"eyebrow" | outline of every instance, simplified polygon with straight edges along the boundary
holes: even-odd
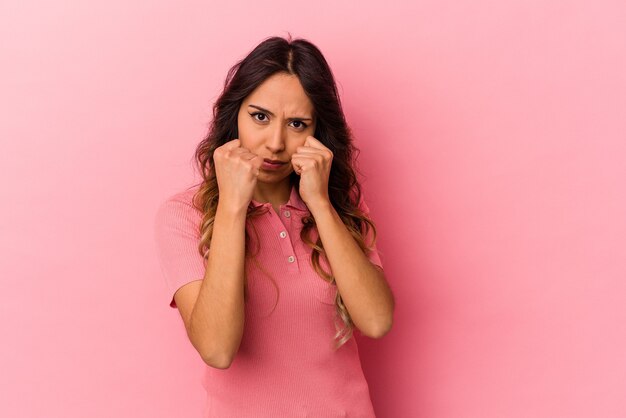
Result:
[[[264,112],[268,113],[270,116],[275,117],[275,114],[267,109],[261,107],[256,105],[250,104],[247,106],[255,108]],[[288,120],[305,120],[312,121],[312,119],[311,118],[301,117],[291,117],[293,118],[288,118]]]

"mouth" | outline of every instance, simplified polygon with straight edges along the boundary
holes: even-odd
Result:
[[[264,162],[276,165],[280,165],[286,163],[286,161],[277,160],[273,160],[265,158],[264,161]]]
[[[264,159],[261,168],[266,171],[277,171],[281,170],[286,166],[286,162],[278,160]]]

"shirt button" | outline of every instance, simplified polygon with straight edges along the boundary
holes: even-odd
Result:
[[[293,256],[289,256],[288,259],[289,262],[292,263],[294,262],[295,258]]]
[[[279,235],[280,235],[281,238],[285,238],[286,237],[286,233],[285,231],[281,231]]]
[[[287,210],[285,211],[284,212],[284,216],[288,218],[290,217],[290,212],[291,211]]]

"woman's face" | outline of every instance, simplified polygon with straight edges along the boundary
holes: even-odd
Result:
[[[276,169],[268,169],[262,168],[257,180],[258,182],[275,183],[287,178],[293,170],[290,157],[296,152],[298,146],[303,146],[307,136],[315,134],[315,118],[313,105],[296,76],[284,73],[277,73],[267,79],[245,98],[240,107],[238,115],[238,129],[241,146],[264,159],[278,160],[286,163]]]

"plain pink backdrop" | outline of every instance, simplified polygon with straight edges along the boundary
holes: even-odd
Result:
[[[337,77],[348,120],[355,132],[369,205],[379,230],[378,246],[397,302],[394,329],[382,340],[359,339],[365,369],[378,417],[462,418],[626,417],[626,7],[624,1],[433,1],[399,2],[349,1],[181,2],[6,1],[0,5],[0,175],[2,197],[0,229],[1,277],[0,417],[199,417],[204,398],[200,382],[201,361],[187,340],[179,314],[163,303],[165,290],[153,245],[152,224],[157,205],[168,195],[195,182],[190,158],[209,125],[212,104],[221,89],[227,69],[266,36],[288,34],[309,39],[323,50]]]

